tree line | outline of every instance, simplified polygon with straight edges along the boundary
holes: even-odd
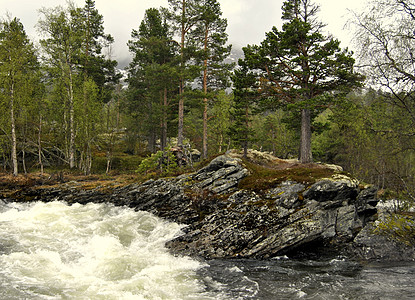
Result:
[[[352,15],[352,21],[358,48],[357,55],[340,45],[340,41],[325,32],[325,25],[318,18],[319,6],[310,0],[286,0],[282,7],[282,28],[273,27],[260,44],[246,46],[237,64],[230,59],[231,47],[228,43],[227,25],[218,0],[169,0],[167,8],[151,8],[146,11],[138,28],[133,29],[127,45],[132,56],[124,79],[111,55],[112,36],[105,32],[103,17],[95,7],[95,1],[87,0],[82,8],[69,2],[67,7],[41,8],[38,29],[41,34],[40,47],[34,47],[18,18],[3,19],[0,30],[0,103],[3,113],[0,117],[0,147],[3,168],[16,175],[23,170],[62,165],[89,174],[98,161],[105,162],[105,172],[110,171],[118,154],[146,156],[176,145],[180,150],[188,146],[201,150],[203,158],[233,148],[247,149],[252,148],[270,152],[282,158],[296,157],[303,163],[310,163],[314,160],[340,164],[347,170],[370,182],[413,196],[414,152],[413,48],[414,34],[410,27],[414,24],[415,8],[413,1],[395,0],[370,1],[370,10]]]

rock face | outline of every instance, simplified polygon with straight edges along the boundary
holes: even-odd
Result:
[[[307,248],[310,253],[323,249],[332,250],[346,242],[350,242],[363,226],[366,220],[366,216],[359,216],[355,204],[360,191],[356,182],[341,182],[337,181],[329,182],[318,182],[310,187],[294,182],[287,181],[282,183],[276,188],[265,192],[263,197],[251,191],[240,190],[234,193],[225,201],[221,201],[221,206],[209,213],[199,222],[193,223],[185,230],[185,234],[168,243],[168,247],[179,253],[190,255],[196,255],[208,258],[234,257],[253,258],[268,258],[285,254],[292,255]],[[331,197],[323,198],[327,191],[321,185],[337,186],[337,189],[330,189],[329,193]],[[316,199],[309,198],[313,194]]]
[[[309,184],[287,180],[271,188],[255,192],[238,188],[239,181],[249,175],[249,171],[244,167],[240,159],[224,155],[216,158],[207,166],[195,173],[167,179],[150,180],[142,184],[134,184],[116,189],[110,192],[92,191],[40,189],[25,191],[23,200],[40,200],[44,201],[61,200],[71,203],[108,202],[150,212],[165,219],[188,225],[184,229],[183,235],[167,243],[168,247],[175,253],[208,258],[268,258],[283,255],[293,255],[317,253],[339,253],[348,248],[367,222],[371,221],[376,212],[376,188],[360,188],[357,181],[345,176],[332,177]],[[360,256],[357,250],[352,253]]]
[[[365,260],[390,261],[396,262],[401,261],[415,261],[415,247],[407,245],[388,236],[374,233],[374,228],[373,224],[367,224],[369,225],[362,229],[350,245],[348,245],[350,250],[349,253],[355,257]]]

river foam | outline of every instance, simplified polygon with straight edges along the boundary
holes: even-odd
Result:
[[[53,202],[47,203],[37,202],[30,204],[8,204],[0,209],[0,280],[2,284],[0,292],[0,299],[210,299],[204,292],[204,286],[198,279],[196,273],[204,264],[186,257],[177,257],[170,254],[164,246],[165,242],[180,235],[181,225],[164,221],[146,212],[137,212],[131,209],[104,204],[68,205],[62,202]]]

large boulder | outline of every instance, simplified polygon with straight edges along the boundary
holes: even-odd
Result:
[[[200,181],[197,185],[200,188],[209,190],[217,194],[223,194],[235,191],[238,184],[241,179],[248,175],[248,170],[242,166],[240,159],[222,155],[212,160],[209,165],[201,169],[195,174],[191,177],[195,180]]]

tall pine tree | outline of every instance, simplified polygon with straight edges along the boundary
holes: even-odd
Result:
[[[158,9],[153,8],[147,10],[138,30],[133,30],[131,35],[132,39],[128,43],[129,48],[134,57],[128,68],[129,74],[129,109],[137,116],[134,121],[138,122],[142,132],[146,135],[150,151],[155,152],[156,148],[156,141],[160,137],[162,150],[167,145],[168,123],[171,101],[179,83],[179,76],[177,68],[178,63],[177,56],[177,45],[173,43],[168,28],[167,22]]]
[[[354,62],[351,51],[340,49],[340,42],[332,37],[324,36],[322,32],[324,25],[316,19],[319,7],[310,0],[286,0],[283,5],[283,17],[284,23],[281,30],[274,28],[266,34],[266,38],[259,47],[252,46],[243,49],[251,67],[260,71],[261,91],[264,95],[274,97],[277,102],[284,103],[288,109],[299,112],[301,121],[300,162],[307,163],[312,161],[311,142],[311,128],[312,118],[316,111],[328,105],[352,88],[358,86],[363,77],[353,71]]]
[[[201,78],[202,90],[204,94],[203,103],[204,108],[203,113],[203,139],[202,154],[205,159],[208,154],[208,134],[207,130],[209,97],[211,97],[208,93],[226,87],[229,83],[230,70],[234,65],[224,61],[229,56],[231,49],[231,45],[226,45],[228,38],[226,31],[227,25],[227,20],[222,17],[222,13],[220,5],[217,0],[202,0],[198,2],[197,14],[198,12],[198,25],[192,33],[192,37],[196,45],[200,51],[200,55],[199,59],[202,64],[202,74]]]
[[[238,63],[239,67],[235,70],[232,78],[233,82],[233,86],[234,100],[232,110],[232,125],[230,128],[229,133],[233,140],[239,144],[243,149],[245,158],[247,157],[248,145],[252,138],[253,132],[251,126],[252,116],[255,103],[258,99],[256,74],[249,69],[244,60],[240,59]]]
[[[194,57],[194,49],[191,39],[191,32],[199,25],[198,21],[197,6],[198,0],[168,0],[169,4],[169,9],[167,15],[171,25],[174,35],[178,37],[179,41],[177,42],[180,47],[179,90],[178,115],[178,131],[177,142],[179,146],[183,146],[184,134],[184,125],[185,103],[186,94],[185,93],[186,86],[196,78],[198,74],[199,68],[190,62]]]

